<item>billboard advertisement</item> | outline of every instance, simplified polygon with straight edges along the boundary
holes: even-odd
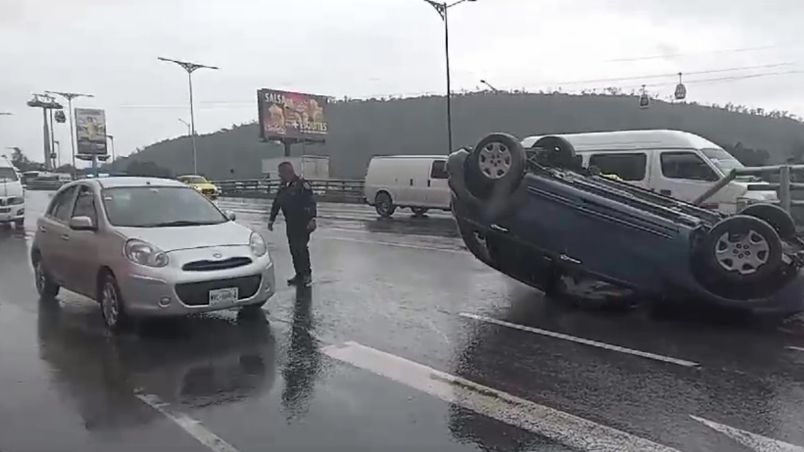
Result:
[[[328,126],[326,116],[328,98],[323,96],[266,89],[259,89],[258,94],[258,103],[260,130],[260,137],[266,140],[302,141],[325,142]]]
[[[75,108],[77,154],[92,155],[107,155],[107,142],[105,118],[105,114],[104,110],[98,109],[93,109]]]

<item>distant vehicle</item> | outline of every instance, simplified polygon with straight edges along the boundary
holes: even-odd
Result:
[[[220,194],[220,189],[215,185],[202,176],[196,175],[184,175],[177,178],[180,181],[192,187],[203,194],[205,196],[211,199],[217,199]]]
[[[28,183],[32,180],[38,177],[39,177],[40,173],[39,171],[27,171],[22,173],[21,177],[21,181],[24,187],[27,187]]]
[[[234,222],[234,214],[226,215],[197,191],[176,181],[152,178],[113,177],[78,181],[66,185],[55,194],[44,216],[39,219],[31,251],[38,293],[44,298],[55,297],[61,287],[98,300],[107,329],[119,330],[131,316],[175,316],[234,308],[260,308],[274,293],[274,268],[266,243],[260,234]]]
[[[279,179],[277,169],[279,164],[286,161],[292,164],[297,174],[308,180],[315,180],[330,179],[329,165],[330,161],[328,156],[305,155],[297,157],[281,157],[262,159],[262,173],[266,179]]]
[[[7,225],[13,223],[17,229],[22,229],[24,225],[25,209],[25,200],[24,191],[21,178],[16,169],[8,159],[4,157],[0,157],[0,225]]]
[[[577,154],[582,157],[584,168],[597,167],[603,174],[615,174],[625,181],[660,194],[691,202],[701,195],[733,169],[744,167],[741,163],[719,146],[699,136],[685,132],[670,130],[635,130],[623,131],[555,135],[565,139],[573,145]],[[734,180],[708,200],[704,207],[732,214],[749,204],[759,202],[778,202],[777,192],[770,190],[754,190],[751,186],[752,179],[748,177]],[[525,149],[532,147],[541,137],[533,136],[521,141]]]
[[[383,217],[391,217],[397,208],[410,208],[415,215],[422,215],[430,209],[450,210],[450,191],[447,183],[446,156],[412,156],[381,156],[373,157],[369,164],[365,181],[365,198],[367,203],[375,207],[378,214]]]
[[[36,177],[28,181],[27,188],[31,190],[55,191],[65,184],[72,181],[72,177],[68,174],[63,174],[42,172]]]
[[[596,301],[618,303],[650,300],[660,303],[692,301],[751,311],[793,315],[804,308],[804,242],[797,237],[792,217],[778,206],[763,203],[753,204],[734,216],[706,209],[592,172],[582,166],[582,159],[568,140],[558,136],[542,137],[525,150],[517,139],[507,134],[490,134],[471,151],[459,150],[449,157],[448,168],[453,200],[453,211],[461,235],[468,249],[481,261],[514,278],[557,297],[587,295],[604,299]]]

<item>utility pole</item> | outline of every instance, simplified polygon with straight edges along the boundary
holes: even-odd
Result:
[[[448,147],[448,153],[452,153],[453,147],[452,118],[451,91],[450,49],[449,44],[449,33],[448,10],[453,7],[465,2],[474,2],[478,0],[458,0],[452,3],[440,2],[432,0],[423,0],[434,8],[440,16],[444,24],[445,40],[446,77],[446,99],[447,121]]]
[[[45,93],[50,94],[57,95],[67,100],[68,104],[69,116],[70,140],[71,150],[71,161],[73,169],[73,179],[76,175],[76,165],[75,132],[73,120],[73,114],[72,101],[74,98],[83,97],[91,98],[95,95],[89,94],[67,92],[45,91]]]
[[[55,146],[54,149],[56,156],[56,163],[57,161],[56,167],[61,167],[61,160],[60,145],[60,141],[58,140],[53,140]]]
[[[194,117],[193,95],[192,80],[192,73],[197,70],[203,68],[207,69],[218,70],[219,68],[215,66],[210,66],[161,57],[157,59],[161,61],[171,62],[179,65],[187,72],[188,76],[189,97],[190,109],[191,139],[192,143],[193,159],[193,170],[194,174],[198,174],[197,161],[196,132],[195,130]]]

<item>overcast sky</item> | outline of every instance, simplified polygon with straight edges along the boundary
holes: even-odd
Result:
[[[0,112],[11,112],[14,116],[0,116],[0,154],[9,146],[19,146],[31,157],[42,161],[42,111],[25,106],[32,93],[50,90],[94,93],[95,98],[78,100],[74,106],[105,108],[109,133],[113,135],[120,156],[158,140],[186,134],[186,128],[177,118],[189,120],[186,73],[176,65],[157,61],[157,55],[220,66],[220,71],[198,71],[193,75],[197,132],[204,133],[256,119],[256,89],[264,87],[354,97],[444,92],[443,24],[433,9],[420,0],[0,0]],[[674,78],[649,78],[607,82],[569,83],[578,81],[682,72],[721,71],[687,76],[689,99],[705,103],[734,103],[804,114],[804,42],[799,29],[804,21],[804,0],[480,0],[450,9],[450,24],[454,90],[474,90],[484,78],[500,89],[545,89],[559,87],[570,90],[617,85],[631,89],[648,82],[650,91],[663,98],[672,94]],[[57,139],[61,140],[65,164],[69,159],[69,137],[66,125],[58,125]]]

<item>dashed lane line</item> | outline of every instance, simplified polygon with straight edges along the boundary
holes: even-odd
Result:
[[[756,452],[804,452],[804,447],[797,446],[792,444],[773,439],[723,424],[706,419],[691,415],[690,417],[706,426],[727,436],[738,443]]]
[[[209,449],[214,452],[239,452],[236,448],[204,427],[201,422],[180,411],[175,410],[168,403],[161,400],[158,396],[150,394],[134,394],[137,398],[175,423],[190,435]]]
[[[552,331],[512,323],[484,316],[468,313],[460,313],[459,316],[470,319],[527,332],[595,347],[608,350],[632,355],[686,367],[696,368],[701,367],[699,363],[652,353],[633,349],[569,335]]]
[[[323,347],[321,352],[332,358],[389,379],[438,398],[448,403],[455,404],[510,425],[526,430],[576,450],[603,452],[678,452],[677,450],[625,432],[485,386],[458,376],[452,375],[400,357],[350,341],[342,344]]]

